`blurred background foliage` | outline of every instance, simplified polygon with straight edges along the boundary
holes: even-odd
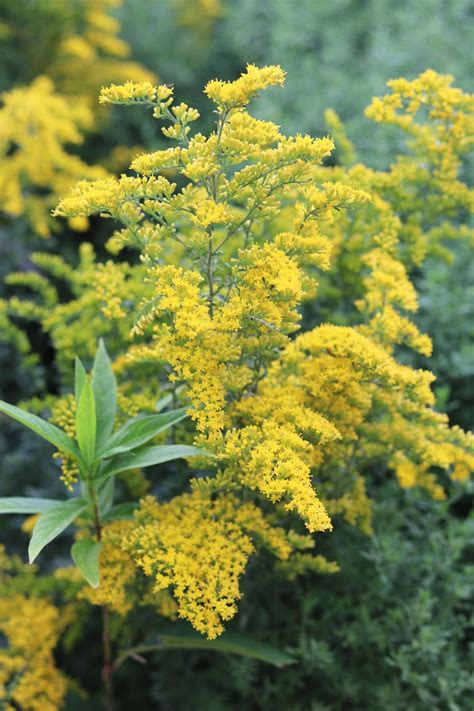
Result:
[[[303,0],[293,4],[284,0],[223,0],[212,24],[205,22],[197,33],[191,26],[180,26],[178,42],[176,31],[183,1],[157,2],[150,0],[129,0],[120,10],[124,28],[124,36],[134,49],[134,57],[158,73],[164,81],[174,83],[178,94],[185,95],[191,105],[204,105],[201,86],[212,77],[232,79],[250,62],[258,64],[280,64],[288,73],[284,92],[276,90],[266,92],[259,101],[258,112],[261,116],[280,124],[284,133],[324,133],[324,108],[334,107],[345,123],[350,136],[356,144],[362,162],[378,167],[384,167],[393,150],[400,147],[386,141],[385,129],[377,132],[362,115],[372,96],[383,94],[388,78],[403,76],[411,79],[428,67],[442,73],[455,74],[458,85],[472,91],[474,72],[474,56],[465,50],[469,45],[474,9],[469,0],[420,0],[415,4],[403,0],[395,4],[389,0],[337,0],[327,3]],[[203,1],[196,3],[195,29],[204,13],[196,8],[216,4]]]
[[[71,100],[87,96],[97,121],[76,152],[88,163],[100,161],[109,171],[123,170],[139,145],[154,150],[163,143],[158,129],[140,111],[100,110],[94,100],[99,84],[147,75],[175,85],[176,95],[199,109],[207,104],[201,88],[210,78],[233,79],[250,62],[281,65],[288,73],[285,90],[268,90],[258,104],[258,114],[281,125],[284,133],[325,134],[324,109],[332,106],[340,115],[363,163],[379,168],[387,167],[400,148],[399,136],[366,120],[362,112],[373,95],[383,95],[387,79],[403,75],[410,80],[427,67],[455,75],[457,85],[468,91],[473,89],[474,54],[469,51],[474,8],[470,0],[398,0],[335,0],[331,2],[268,0],[45,0],[0,0],[0,91],[23,85],[46,73]],[[375,501],[373,537],[366,537],[343,524],[321,546],[323,554],[340,563],[341,572],[331,576],[308,575],[294,584],[286,582],[260,560],[250,568],[236,628],[293,651],[299,663],[281,672],[256,662],[198,652],[158,655],[150,664],[120,681],[121,708],[141,707],[177,711],[192,709],[290,709],[296,711],[362,710],[471,710],[468,674],[473,648],[467,637],[469,584],[468,554],[472,551],[472,527],[469,522],[470,489],[459,490],[445,502],[433,502],[420,493],[402,491],[395,484],[379,481]],[[434,339],[434,357],[415,363],[436,373],[436,397],[453,422],[469,428],[474,416],[474,262],[469,245],[457,244],[453,264],[430,260],[414,276],[421,300],[416,324]],[[80,240],[91,241],[101,257],[108,227],[97,220],[81,238],[67,226],[47,240],[37,237],[23,219],[0,218],[0,297],[14,293],[2,280],[9,271],[32,268],[28,257],[33,248],[56,253],[75,263]],[[51,466],[47,450],[16,427],[2,421],[0,432],[1,494],[32,493],[53,497],[60,481],[45,470]],[[0,343],[0,396],[13,402],[57,390],[59,383],[49,340],[30,326],[28,332],[40,359],[28,368],[13,345]],[[108,44],[98,45],[90,13],[98,6],[121,24],[110,23]],[[71,37],[84,37],[95,54],[76,57],[77,69],[65,74]],[[14,524],[2,522],[2,539],[15,549]],[[92,708],[76,697],[67,709]]]

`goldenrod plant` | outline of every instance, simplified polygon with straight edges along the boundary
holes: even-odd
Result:
[[[332,244],[330,228],[338,229],[340,209],[361,205],[361,214],[382,199],[338,180],[324,181],[325,169],[317,166],[334,148],[331,138],[283,137],[274,124],[252,118],[245,109],[252,96],[267,85],[283,83],[283,73],[278,67],[257,68],[251,65],[238,81],[227,83],[213,80],[204,89],[218,110],[216,129],[207,139],[199,133],[190,137],[190,124],[199,116],[185,104],[174,106],[171,88],[143,83],[103,89],[101,102],[150,105],[154,117],[170,121],[162,133],[178,142],[176,147],[137,157],[130,167],[138,175],[82,184],[60,203],[57,213],[72,217],[104,213],[125,225],[111,237],[110,248],[137,247],[148,270],[149,295],[144,299],[132,333],[149,337],[148,343],[130,347],[126,360],[131,363],[168,360],[173,369],[172,379],[186,382],[193,407],[191,414],[204,441],[225,463],[216,481],[235,480],[299,512],[311,531],[331,528],[326,511],[312,490],[305,450],[310,445],[312,467],[329,466],[331,450],[337,450],[335,466],[350,460],[349,479],[360,489],[358,460],[366,466],[380,457],[370,427],[378,432],[385,458],[406,484],[423,484],[438,498],[444,494],[431,473],[433,467],[452,468],[455,477],[466,477],[473,457],[465,453],[466,437],[432,409],[431,376],[395,363],[394,346],[401,342],[429,354],[431,341],[406,316],[418,306],[398,242],[397,224],[403,237],[403,222],[391,220],[388,234],[379,218],[372,244],[367,240],[361,262],[367,266],[356,305],[366,318],[355,329],[324,324],[290,342],[288,336],[298,328],[298,304],[315,294],[314,268],[330,271]],[[432,131],[453,148],[440,176],[426,176],[450,195],[465,195],[464,185],[457,180],[458,156],[465,144],[456,137],[467,124],[468,99],[458,90],[449,88],[450,81],[428,72],[410,87],[395,85],[419,98],[409,111],[431,102],[433,129],[413,128],[416,137]],[[180,191],[160,172],[173,169],[188,181]],[[310,416],[296,418],[313,393],[319,408]],[[282,451],[293,450],[295,459],[282,469],[274,465]],[[386,436],[391,432],[404,447],[387,446]],[[446,154],[431,140],[436,156]],[[288,409],[281,406],[283,394],[290,400]],[[442,103],[445,112],[441,117],[435,106]],[[300,438],[305,427],[311,441]],[[346,440],[354,432],[358,445]],[[423,435],[427,442],[420,451],[419,442]],[[288,359],[288,390],[284,363]],[[413,421],[419,429],[413,439]],[[416,222],[411,231],[422,232]],[[323,405],[327,387],[329,402]]]
[[[236,651],[281,665],[292,660],[286,654],[230,638],[223,628],[237,614],[244,574],[252,557],[273,555],[277,570],[291,581],[307,572],[337,574],[338,561],[328,560],[316,547],[343,519],[370,536],[372,529],[372,502],[367,492],[373,476],[395,474],[403,489],[420,488],[439,501],[456,482],[467,480],[474,465],[474,440],[435,409],[431,374],[400,362],[400,345],[429,355],[431,342],[410,319],[418,304],[411,271],[448,238],[464,238],[468,230],[457,222],[466,210],[467,190],[458,175],[468,129],[468,96],[450,86],[450,79],[428,72],[412,83],[401,81],[390,84],[395,94],[373,104],[374,118],[398,122],[413,135],[412,156],[400,158],[388,173],[350,164],[355,154],[343,140],[345,166],[325,167],[322,162],[335,150],[332,137],[285,136],[274,123],[253,117],[246,107],[263,89],[283,86],[285,75],[280,66],[249,66],[236,81],[211,80],[204,88],[215,115],[215,128],[207,135],[191,130],[200,114],[185,103],[176,103],[172,86],[143,81],[102,88],[100,103],[146,108],[164,124],[161,132],[174,143],[167,149],[136,155],[127,174],[82,181],[60,201],[54,215],[77,221],[101,215],[116,226],[106,246],[115,260],[98,264],[90,245],[81,245],[77,271],[57,256],[36,254],[33,263],[54,277],[52,282],[40,274],[14,273],[7,279],[12,287],[31,287],[37,296],[32,300],[15,297],[0,304],[1,327],[28,354],[17,319],[38,321],[51,338],[62,380],[62,393],[29,404],[37,412],[50,411],[51,423],[4,402],[0,409],[55,444],[65,486],[77,494],[60,503],[4,499],[4,512],[40,513],[29,544],[32,557],[73,521],[79,530],[71,555],[87,580],[78,582],[76,569],[63,568],[61,575],[77,588],[75,598],[107,610],[104,629],[109,631],[109,617],[131,626],[131,647],[106,634],[105,662],[108,709],[112,698],[112,672],[131,656],[180,644],[169,629],[153,639],[138,639],[138,612],[145,608],[168,619],[185,618],[198,635],[181,644]],[[189,468],[171,463],[158,487],[147,491],[142,469],[163,461],[165,451],[189,458]],[[69,362],[75,355],[89,364],[100,337],[106,338],[111,361],[100,344],[90,378],[78,359],[73,376]],[[162,427],[172,425],[181,445],[148,445]],[[112,482],[116,479],[138,497],[114,507]],[[302,327],[302,304],[325,312],[313,328]],[[72,299],[63,304],[54,287],[55,278],[71,285]],[[426,125],[412,120],[422,105],[427,111]],[[333,113],[328,117],[341,137],[344,129]],[[397,117],[409,96],[408,114]],[[132,249],[140,259],[126,261]]]

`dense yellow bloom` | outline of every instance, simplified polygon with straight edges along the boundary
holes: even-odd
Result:
[[[416,415],[435,429],[438,444],[449,430],[429,414],[433,399],[429,390],[430,376],[398,365],[391,355],[399,342],[429,354],[431,340],[419,332],[407,315],[417,309],[417,296],[409,277],[404,246],[415,228],[421,235],[422,223],[406,225],[391,205],[400,199],[401,163],[384,175],[358,165],[347,171],[319,167],[320,161],[333,149],[332,139],[284,138],[271,123],[255,120],[242,108],[262,83],[277,81],[279,71],[267,69],[255,74],[252,68],[235,83],[211,82],[206,91],[221,106],[217,129],[211,136],[179,134],[180,146],[135,159],[132,168],[150,177],[164,168],[174,168],[192,181],[181,193],[160,196],[153,207],[124,181],[97,184],[97,199],[90,199],[87,184],[76,196],[61,202],[60,215],[90,214],[98,209],[122,220],[120,207],[128,194],[134,208],[127,213],[128,224],[143,225],[159,216],[160,255],[171,260],[176,253],[183,266],[150,266],[149,277],[154,297],[146,297],[134,331],[146,338],[148,325],[152,326],[152,345],[132,347],[128,362],[169,361],[175,370],[173,378],[187,383],[194,419],[222,457],[221,442],[232,442],[238,451],[230,477],[277,500],[287,497],[313,529],[328,527],[321,512],[309,514],[309,498],[296,488],[323,464],[331,473],[338,457],[351,459],[355,442],[402,418],[405,429]],[[286,336],[299,327],[297,308],[302,298],[314,293],[316,282],[307,272],[315,266],[331,275],[333,265],[353,273],[353,297],[366,322],[356,330],[324,326],[299,338],[286,349],[281,366],[276,355],[286,346]],[[290,485],[281,453],[262,451],[252,429],[265,412],[264,427],[282,428],[295,458],[293,472],[304,473]],[[360,520],[368,521],[369,513],[356,461],[343,478],[359,503]],[[355,520],[344,489],[330,488],[325,474],[322,491],[330,507]],[[305,407],[306,422],[327,432],[315,438],[301,422],[297,430],[276,412],[295,418],[296,407]],[[265,456],[270,464],[267,477],[253,478],[247,457],[250,441],[264,470]],[[381,448],[368,441],[360,456],[380,457]],[[339,211],[356,205],[359,209],[349,217]],[[299,438],[303,431],[313,447],[301,458],[308,442]],[[239,164],[238,170],[227,177],[228,164]],[[373,420],[374,409],[382,407],[383,417]],[[410,168],[418,181],[420,169],[413,162]],[[227,261],[225,268],[217,256],[220,249]],[[223,441],[216,434],[229,429]],[[145,257],[155,255],[145,246]],[[282,406],[283,392],[289,403]],[[432,453],[429,466],[436,466]]]
[[[259,491],[272,502],[284,501],[286,510],[296,511],[304,521],[310,532],[330,530],[332,526],[328,515],[311,484],[309,457],[310,445],[290,427],[279,425],[270,420],[264,422],[260,427],[250,426],[227,433],[222,456],[229,461],[227,472],[232,475],[232,479],[240,482],[251,489]]]
[[[100,559],[101,583],[99,588],[83,587],[79,596],[95,604],[106,604],[121,615],[125,615],[137,604],[153,605],[160,615],[167,617],[181,616],[189,620],[195,628],[212,639],[223,631],[223,623],[237,613],[236,604],[241,595],[239,582],[250,556],[263,546],[272,552],[280,562],[285,562],[293,577],[309,568],[329,573],[335,567],[323,558],[306,552],[315,546],[312,539],[270,523],[256,504],[240,502],[236,497],[226,495],[214,498],[197,479],[194,493],[175,497],[170,503],[160,504],[151,496],[142,500],[131,521],[108,523],[103,530],[104,545]],[[143,575],[146,583],[144,594]]]
[[[320,224],[321,231],[332,244],[332,268],[320,282],[320,291],[329,313],[341,303],[341,298],[353,301],[356,296],[360,307],[365,303],[364,317],[371,321],[375,336],[388,346],[403,342],[425,354],[429,354],[430,346],[427,336],[420,335],[404,313],[400,313],[400,304],[386,303],[379,313],[368,310],[364,292],[367,288],[380,303],[387,291],[386,286],[381,290],[383,280],[400,278],[400,292],[405,290],[405,300],[412,289],[403,271],[403,266],[409,275],[414,266],[419,266],[429,254],[450,260],[449,242],[457,239],[474,240],[471,217],[474,203],[472,191],[462,180],[463,169],[462,160],[472,142],[472,97],[451,85],[452,79],[429,70],[411,82],[402,79],[387,83],[392,92],[381,99],[375,98],[366,113],[377,122],[395,124],[406,136],[406,149],[392,164],[388,170],[376,171],[350,160],[351,168],[316,169],[315,179],[339,181],[369,191],[373,201],[349,216],[340,215],[337,222]],[[334,126],[333,117],[329,116],[329,126]]]
[[[207,96],[211,99],[221,108],[229,109],[234,107],[247,105],[252,97],[258,92],[272,85],[283,85],[285,74],[280,67],[270,66],[259,68],[254,65],[248,64],[246,70],[239,79],[231,82],[226,82],[215,80],[208,82],[204,90]]]
[[[68,687],[67,680],[56,667],[53,655],[62,627],[59,610],[44,599],[30,599],[20,593],[0,598],[0,631],[7,641],[7,646],[0,649],[0,701],[4,709],[20,708],[25,711],[56,711],[62,704]]]
[[[255,551],[255,541],[268,548],[281,560],[288,560],[293,549],[300,547],[310,548],[312,544],[302,537],[292,537],[281,528],[269,524],[258,507],[251,503],[240,503],[230,495],[213,499],[198,489],[191,494],[177,497],[167,504],[159,504],[151,497],[143,500],[135,515],[135,521],[124,538],[122,548],[134,557],[136,563],[153,581],[155,594],[170,587],[177,602],[179,615],[188,619],[200,631],[212,639],[223,631],[223,622],[233,617],[237,610],[236,603],[240,597],[239,579],[245,570],[249,558]]]
[[[387,83],[392,92],[380,99],[376,97],[366,111],[367,116],[379,122],[384,122],[396,125],[414,136],[411,145],[416,147],[416,151],[428,155],[436,166],[438,175],[445,177],[454,177],[457,166],[455,156],[460,153],[468,151],[470,146],[474,129],[473,111],[474,107],[473,97],[465,94],[458,88],[452,87],[453,77],[449,75],[441,75],[432,70],[427,70],[414,80],[398,79],[392,80]],[[428,120],[422,121],[425,116]]]
[[[104,88],[101,91],[99,100],[101,104],[126,103],[153,103],[157,95],[157,89],[149,82],[134,83],[130,81],[122,85],[111,85],[110,87]],[[173,94],[170,88],[169,93]]]
[[[258,89],[283,79],[281,69],[249,67],[246,75],[226,86],[248,97],[223,112],[216,131],[206,138],[199,133],[188,139],[188,122],[197,118],[186,105],[172,106],[171,91],[149,85],[128,85],[104,89],[102,96],[109,101],[154,104],[176,129],[180,146],[135,158],[131,168],[146,175],[79,184],[71,196],[62,200],[56,213],[73,217],[98,213],[109,215],[127,226],[115,234],[110,244],[114,249],[127,244],[140,248],[149,264],[148,281],[154,288],[141,307],[132,333],[146,336],[147,326],[153,324],[153,345],[131,349],[128,363],[138,363],[153,359],[171,362],[175,372],[171,379],[185,381],[199,428],[210,433],[223,429],[226,396],[251,386],[259,370],[299,324],[298,305],[303,297],[314,292],[315,282],[306,276],[301,267],[308,263],[325,270],[329,265],[330,245],[317,230],[317,219],[330,219],[334,211],[370,200],[366,192],[330,182],[318,188],[308,185],[312,168],[334,149],[330,138],[314,139],[308,136],[283,137],[272,123],[256,120],[241,108]],[[295,190],[299,201],[293,202],[291,232],[265,233],[264,227]],[[165,168],[174,168],[191,181],[179,194],[174,185],[155,173]],[[157,258],[173,260],[177,250],[186,266],[154,265]],[[229,169],[230,164],[240,165],[237,171]],[[231,257],[227,265],[219,255]]]
[[[43,237],[49,237],[51,228],[50,211],[60,196],[66,192],[81,178],[93,179],[105,176],[105,171],[97,166],[89,166],[78,157],[67,152],[68,144],[76,145],[83,142],[83,132],[92,126],[92,115],[84,105],[71,103],[55,92],[52,82],[46,77],[39,77],[27,88],[15,89],[2,95],[3,106],[0,110],[0,209],[10,217],[25,215],[35,232]]]
[[[389,348],[395,344],[405,343],[412,348],[427,356],[431,355],[432,345],[429,337],[420,333],[414,323],[401,314],[397,310],[412,312],[418,310],[418,303],[416,291],[409,279],[403,263],[395,259],[383,249],[377,248],[368,253],[364,259],[364,263],[368,265],[370,269],[369,275],[363,279],[365,290],[364,298],[357,301],[356,305],[370,320],[360,331],[370,333],[376,340],[386,344]]]
[[[224,501],[224,512],[220,505],[209,500],[203,502],[195,495],[175,498],[171,503],[160,506],[152,499],[145,501],[137,517],[134,530],[130,532],[126,544],[147,576],[152,576],[154,580],[154,589],[158,592],[172,585],[180,614],[188,618],[198,630],[213,638],[223,630],[222,622],[230,619],[237,611],[236,602],[240,596],[238,581],[245,569],[247,561],[254,548],[250,539],[236,522],[225,518],[225,508],[230,502]],[[233,506],[228,513],[233,513]]]
[[[351,328],[325,325],[298,337],[288,346],[279,363],[275,363],[260,387],[267,398],[273,387],[278,393],[286,382],[300,392],[299,401],[334,423],[342,437],[329,439],[323,448],[319,447],[314,459],[315,475],[323,474],[322,498],[331,497],[337,502],[328,501],[329,510],[349,511],[344,491],[339,494],[333,474],[345,472],[346,486],[350,489],[354,486],[353,477],[371,462],[384,461],[396,471],[403,485],[422,486],[440,499],[442,490],[433,477],[436,468],[446,469],[454,477],[474,467],[474,442],[472,436],[455,427],[449,429],[446,417],[432,410],[434,399],[429,386],[433,378],[431,374],[399,365],[383,347]],[[413,471],[418,471],[417,477],[400,474],[402,462]],[[357,495],[363,510],[365,497],[361,488]]]

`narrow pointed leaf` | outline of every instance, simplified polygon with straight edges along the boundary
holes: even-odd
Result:
[[[96,409],[93,389],[89,382],[85,379],[82,389],[81,395],[77,406],[76,419],[76,435],[80,450],[87,466],[91,466],[95,458],[96,442],[96,429],[97,425],[96,418]]]
[[[86,382],[87,375],[84,367],[81,361],[77,357],[75,360],[75,388],[74,388],[76,404],[79,402],[83,387],[85,380]]]
[[[90,585],[96,589],[99,585],[99,554],[103,543],[88,539],[83,539],[74,543],[71,549],[71,554],[74,562]]]
[[[30,497],[4,497],[0,499],[0,514],[34,514],[44,512],[60,502],[59,500]]]
[[[102,447],[109,437],[112,431],[116,415],[116,381],[111,362],[102,339],[100,339],[93,366],[92,383],[96,403],[97,425],[97,448]]]
[[[0,411],[6,414],[31,430],[63,452],[70,454],[75,458],[80,460],[80,453],[76,445],[62,430],[39,417],[15,406],[0,400]]]
[[[87,502],[79,498],[75,498],[61,502],[42,513],[34,527],[28,550],[29,556],[29,562],[32,563],[44,547],[58,536],[87,508]]]
[[[182,445],[147,446],[138,452],[130,452],[116,457],[106,466],[99,476],[100,479],[105,478],[123,471],[138,468],[143,468],[166,462],[185,457],[201,455],[207,454],[202,450],[194,446]]]
[[[216,639],[209,640],[184,623],[178,622],[162,626],[157,629],[157,635],[147,640],[143,644],[124,652],[117,661],[117,667],[128,657],[134,654],[144,654],[166,649],[199,649],[237,655],[257,659],[281,668],[295,662],[295,659],[283,651],[268,644],[247,636],[231,631],[226,631]]]
[[[106,458],[135,449],[147,443],[154,437],[186,417],[186,408],[137,418],[128,422],[117,432],[110,438],[104,450],[99,452],[99,457]]]

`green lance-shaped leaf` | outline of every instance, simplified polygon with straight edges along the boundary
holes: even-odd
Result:
[[[71,554],[74,562],[81,572],[84,577],[91,586],[95,588],[99,587],[99,554],[103,543],[88,539],[83,539],[74,543],[71,549]]]
[[[29,562],[32,563],[44,547],[58,536],[86,509],[88,505],[86,501],[79,498],[64,501],[50,508],[46,512],[41,513],[34,527],[28,550],[29,556]]]
[[[76,459],[81,460],[80,453],[76,445],[62,430],[39,417],[17,407],[0,400],[0,411],[8,415],[25,426],[62,451],[71,455]]]
[[[102,339],[100,339],[93,366],[92,377],[92,385],[95,397],[97,421],[97,447],[102,448],[112,432],[116,414],[116,381],[111,362]]]
[[[30,497],[4,497],[0,499],[0,514],[36,514],[46,511],[61,501],[61,500]]]
[[[198,455],[202,456],[207,453],[202,450],[194,446],[182,445],[163,445],[146,447],[139,451],[135,452],[129,452],[118,456],[108,463],[99,475],[99,478],[102,479],[130,469],[143,468],[185,457],[194,456]]]
[[[164,625],[158,628],[156,636],[144,642],[144,644],[125,651],[117,660],[116,668],[127,658],[137,654],[144,654],[167,649],[199,649],[224,653],[236,654],[241,656],[250,657],[273,665],[277,667],[282,667],[294,663],[295,659],[284,652],[266,643],[261,642],[250,637],[230,631],[225,632],[215,640],[209,640],[184,623],[177,622],[172,624]]]
[[[81,361],[77,357],[75,360],[75,377],[74,390],[76,403],[76,407],[79,402],[84,384],[87,378],[86,371]]]
[[[88,380],[85,380],[77,407],[76,418],[76,435],[80,450],[87,467],[91,467],[95,459],[96,443],[96,430],[97,426],[95,401],[92,387]]]
[[[102,458],[108,458],[112,456],[130,451],[147,443],[154,437],[186,417],[186,409],[183,408],[173,411],[136,418],[128,422],[117,432],[109,439],[104,449],[97,454]]]

